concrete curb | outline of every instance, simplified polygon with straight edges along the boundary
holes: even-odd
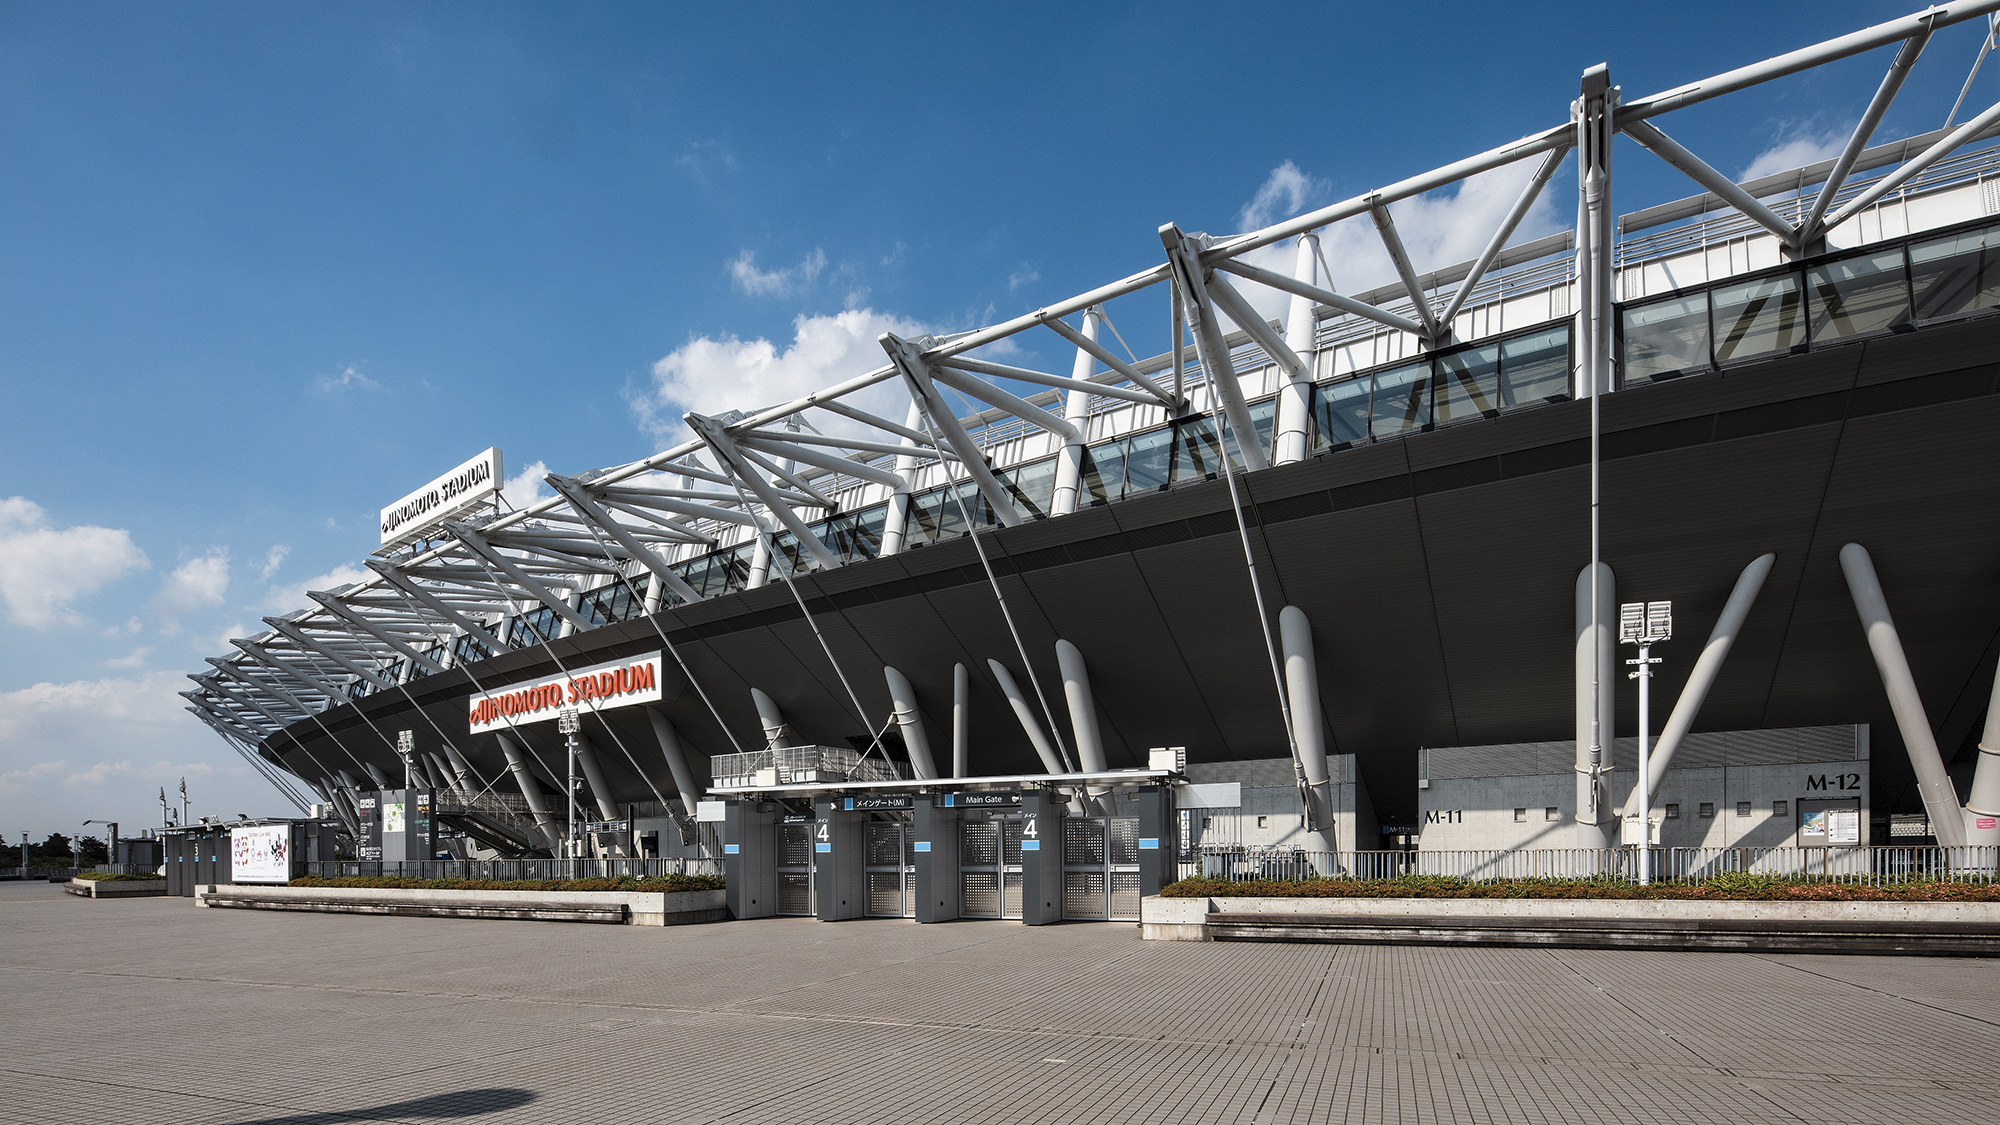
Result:
[[[2000,903],[1848,902],[1799,903],[1754,901],[1495,899],[1350,898],[1270,898],[1224,897],[1178,899],[1149,896],[1142,901],[1142,936],[1148,940],[1212,941],[1207,916],[1214,913],[1269,915],[1275,923],[1288,915],[1361,919],[1462,919],[1470,923],[1484,919],[1658,922],[1701,920],[1744,922],[1817,923],[1974,924],[2000,927]]]
[[[695,924],[727,919],[725,890],[683,892],[569,891],[398,889],[240,885],[206,885],[196,889],[197,906],[419,916],[604,922],[642,926]]]
[[[71,879],[63,886],[66,892],[83,897],[94,898],[112,898],[158,896],[166,895],[166,883],[165,879],[153,880],[93,880]]]

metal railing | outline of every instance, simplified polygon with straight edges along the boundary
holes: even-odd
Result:
[[[327,877],[386,876],[431,880],[462,879],[501,881],[631,877],[642,878],[676,875],[724,876],[724,860],[705,858],[582,858],[570,859],[386,861],[306,861],[305,875]]]
[[[1636,880],[1642,853],[1650,859],[1651,880],[1698,885],[1729,874],[1755,875],[1801,882],[1880,886],[1929,881],[1984,883],[1994,881],[2000,868],[2000,847],[1657,848],[1646,854],[1630,848],[1598,850],[1579,849],[1311,852],[1281,847],[1205,850],[1183,855],[1177,865],[1180,878],[1204,877],[1235,882],[1324,878],[1375,880],[1427,875],[1481,882],[1520,879],[1579,879]]]

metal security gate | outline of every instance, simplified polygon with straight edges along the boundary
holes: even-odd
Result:
[[[1017,816],[1012,818],[962,822],[960,848],[961,916],[968,918],[1022,918],[1022,820]]]
[[[1064,818],[1063,823],[1064,918],[1080,920],[1138,920],[1140,912],[1139,826],[1137,817]]]
[[[864,866],[867,890],[866,915],[873,917],[915,917],[915,860],[913,823],[901,818],[895,820],[870,822],[863,825]]]
[[[778,915],[809,916],[815,914],[813,863],[814,823],[782,823],[777,826],[776,872],[778,885],[776,911]]]

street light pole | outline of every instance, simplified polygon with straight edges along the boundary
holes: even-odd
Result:
[[[1671,638],[1671,602],[1662,601],[1649,603],[1628,603],[1620,606],[1620,641],[1638,646],[1638,657],[1625,663],[1638,666],[1629,676],[1638,681],[1637,794],[1637,815],[1640,833],[1637,854],[1637,882],[1644,886],[1650,883],[1652,846],[1651,834],[1650,753],[1650,714],[1649,707],[1651,666],[1662,661],[1650,656],[1650,647]]]
[[[578,788],[577,761],[577,735],[580,730],[580,723],[577,710],[573,705],[566,705],[559,709],[558,718],[559,731],[565,736],[568,756],[568,771],[566,796],[568,823],[565,850],[568,860],[567,869],[569,877],[574,878],[575,873],[576,837],[576,796]]]

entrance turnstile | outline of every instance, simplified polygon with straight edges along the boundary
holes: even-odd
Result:
[[[1086,817],[1063,819],[1063,917],[1080,920],[1138,920],[1140,911],[1141,887],[1139,817]]]
[[[873,917],[914,917],[917,896],[913,823],[909,813],[876,814],[884,819],[864,823],[862,832],[866,889],[866,915]]]
[[[1017,815],[962,821],[960,825],[959,873],[961,885],[961,911],[964,918],[1020,918],[1022,914],[1022,819]]]
[[[814,871],[814,830],[824,827],[811,821],[797,821],[787,817],[787,822],[777,825],[776,870],[777,874],[776,913],[780,915],[809,916],[816,914]]]

